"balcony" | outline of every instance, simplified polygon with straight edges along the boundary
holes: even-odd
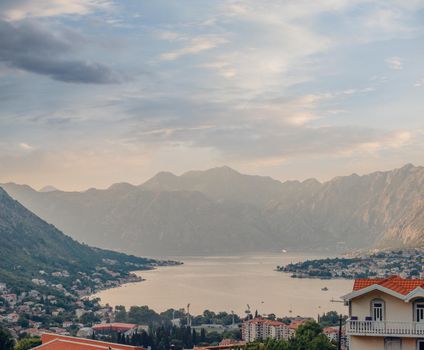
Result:
[[[416,323],[418,322],[409,322],[387,321],[370,321],[348,320],[346,324],[346,331],[347,335],[370,336],[385,336],[408,337],[417,337],[424,336],[424,322]]]

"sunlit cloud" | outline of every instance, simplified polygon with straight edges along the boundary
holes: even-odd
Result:
[[[401,58],[399,57],[390,57],[385,60],[386,63],[389,68],[395,70],[402,70],[403,68],[403,62]]]
[[[160,55],[160,59],[166,61],[170,61],[175,60],[187,55],[193,55],[198,54],[204,51],[209,50],[216,48],[221,45],[222,45],[228,42],[225,38],[215,37],[196,37],[186,41],[187,42],[186,46],[180,48],[173,51],[163,53]]]
[[[0,4],[0,12],[2,17],[8,20],[15,21],[30,17],[51,17],[65,15],[87,15],[87,14],[100,9],[104,10],[112,8],[112,2],[107,0],[74,0],[70,1],[64,0],[37,0],[36,2],[29,0],[3,0]]]
[[[22,142],[20,144],[19,142],[19,147],[24,150],[32,150],[34,147],[28,144],[29,143]]]

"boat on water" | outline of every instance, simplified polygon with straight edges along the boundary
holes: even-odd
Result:
[[[328,288],[326,287],[321,288],[322,291],[328,291]]]

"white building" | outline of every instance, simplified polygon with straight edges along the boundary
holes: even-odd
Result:
[[[269,338],[273,338],[278,340],[283,339],[287,340],[290,336],[290,328],[285,324],[281,322],[260,318],[257,318],[243,322],[242,329],[242,339],[247,342],[252,342],[258,340],[264,340]]]
[[[405,279],[397,276],[384,279],[357,279],[354,284],[353,291],[342,298],[349,307],[349,319],[346,325],[346,332],[349,337],[351,350],[424,350],[424,279]]]

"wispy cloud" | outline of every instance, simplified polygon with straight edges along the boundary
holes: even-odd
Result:
[[[419,79],[414,83],[414,87],[420,87],[424,86],[424,78],[420,79]]]
[[[19,142],[19,147],[24,150],[32,150],[34,147],[28,144],[29,143],[22,142],[20,144]]]
[[[195,55],[200,53],[204,51],[210,50],[222,45],[228,42],[225,38],[219,37],[209,36],[211,37],[195,37],[190,39],[184,40],[186,42],[184,46],[175,50],[163,53],[160,55],[160,59],[166,61],[172,61],[180,58],[187,55]],[[174,37],[168,35],[167,39],[171,38],[174,39]]]
[[[385,60],[386,63],[389,68],[395,70],[402,70],[403,68],[403,60],[399,57],[390,57]]]
[[[12,21],[22,20],[26,18],[43,17],[50,17],[64,15],[86,15],[91,12],[101,9],[104,10],[112,8],[112,2],[107,0],[74,0],[70,1],[58,0],[38,0],[35,2],[31,0],[2,0],[0,3],[0,18]]]

